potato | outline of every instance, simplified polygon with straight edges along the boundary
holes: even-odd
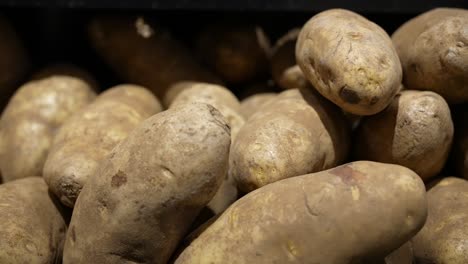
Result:
[[[125,16],[102,16],[94,19],[90,24],[89,33],[92,44],[101,57],[107,62],[113,70],[117,73],[126,81],[142,85],[153,91],[159,98],[163,98],[168,88],[172,85],[180,81],[197,81],[220,82],[219,79],[198,64],[186,48],[180,42],[173,38],[169,32],[160,26],[154,26],[149,24],[141,17],[137,18]]]
[[[5,264],[18,264],[23,263],[28,264],[61,263],[63,244],[65,238],[66,226],[66,221],[62,215],[63,211],[59,204],[53,197],[49,195],[47,186],[42,178],[38,177],[27,177],[0,185],[0,199],[1,203],[0,212],[0,252],[0,263]]]
[[[225,81],[229,83],[244,83],[251,80],[260,75],[267,72],[270,43],[262,28],[258,26],[239,23],[212,23],[201,31],[196,41],[197,51],[198,55]]]
[[[340,111],[317,93],[309,93],[305,94],[296,89],[283,92],[252,116],[241,129],[231,148],[229,171],[230,176],[236,180],[238,188],[244,192],[248,192],[279,180],[308,173],[324,170],[338,165],[344,161],[347,155],[349,146],[349,129]]]
[[[416,263],[453,264],[464,264],[468,263],[468,253],[466,240],[468,240],[468,214],[466,210],[468,203],[468,183],[466,180],[450,177],[442,180],[429,190],[427,195],[429,216],[426,223],[422,230],[412,239],[413,246]]]
[[[359,115],[373,115],[383,110],[391,101],[398,90],[402,80],[402,71],[400,61],[390,38],[384,30],[374,23],[355,13],[341,9],[332,9],[320,13],[311,18],[303,27],[298,38],[296,48],[296,59],[305,76],[320,93],[347,112]]]
[[[419,231],[425,222],[427,211],[424,184],[414,172],[401,166],[364,161],[360,161],[341,166],[325,171],[287,179],[268,185],[244,196],[235,203],[182,252],[175,264],[220,263],[324,263],[330,264],[368,263],[372,260],[386,255],[399,247]]]
[[[87,83],[77,78],[66,76],[54,76],[45,79],[28,82],[19,88],[8,104],[2,115],[0,122],[0,136],[1,142],[0,165],[3,181],[8,181],[30,176],[41,175],[46,158],[56,132],[65,121],[73,114],[88,104],[95,98],[95,94]]]
[[[468,52],[466,47],[468,42],[468,10],[464,9],[450,8],[437,8],[420,15],[410,20],[404,24],[391,36],[400,58],[403,67],[404,77],[404,84],[408,89],[429,90],[433,91],[441,95],[450,103],[455,103],[468,102]]]
[[[95,92],[99,91],[99,87],[98,83],[92,75],[87,71],[77,66],[72,64],[62,63],[59,63],[50,65],[35,73],[32,77],[33,80],[37,80],[46,78],[51,77],[57,75],[62,75],[74,77],[78,78],[88,83],[88,84]]]
[[[30,67],[30,61],[23,44],[12,26],[6,18],[0,15],[0,55],[2,59],[0,61],[0,109],[4,107],[15,90],[26,75]]]
[[[230,141],[229,127],[221,114],[212,106],[199,103],[191,103],[162,112],[146,120],[132,132],[125,140],[118,144],[99,168],[97,173],[88,180],[76,202],[64,250],[64,263],[165,263],[201,209],[211,200],[226,174]]]
[[[110,89],[98,96],[96,100],[81,111],[75,114],[65,122],[55,137],[44,167],[43,175],[52,192],[58,197],[63,204],[73,207],[82,187],[95,172],[98,166],[118,143],[125,139],[131,131],[147,118],[162,110],[160,103],[149,91],[142,87],[134,85],[120,85]]]
[[[463,105],[461,109],[456,109],[454,113],[458,116],[455,119],[455,132],[453,148],[453,155],[452,155],[455,165],[457,175],[468,179],[468,123],[466,122],[466,118],[468,115],[468,105]]]
[[[260,94],[255,94],[246,98],[241,101],[240,106],[240,113],[244,118],[246,120],[256,112],[263,106],[274,99],[277,95],[276,93],[258,93]]]
[[[363,118],[357,131],[354,149],[358,159],[398,164],[410,168],[425,180],[429,179],[437,175],[443,168],[448,156],[452,142],[454,130],[449,107],[443,98],[434,92],[426,91],[415,91],[407,90],[402,92],[395,98],[387,109],[377,115]]]
[[[283,89],[311,89],[310,84],[309,82],[304,75],[304,74],[301,69],[298,65],[294,65],[284,70],[281,81]]]

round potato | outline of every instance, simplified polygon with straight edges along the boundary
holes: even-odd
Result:
[[[134,85],[119,85],[108,90],[98,96],[96,100],[81,111],[76,113],[65,122],[55,137],[44,167],[43,175],[52,192],[58,197],[63,204],[73,207],[82,188],[100,164],[116,145],[127,137],[129,133],[143,121],[154,114],[163,111],[160,103],[149,91],[142,87]]]
[[[263,106],[272,101],[277,95],[276,93],[258,93],[260,94],[255,94],[246,98],[241,101],[240,106],[240,112],[241,114],[244,118],[246,120],[249,118]]]
[[[450,103],[455,103],[468,102],[468,10],[464,9],[450,8],[438,8],[427,12],[412,19],[404,24],[391,36],[394,43],[402,64],[404,73],[404,84],[408,89],[429,90],[433,91],[441,95]]]
[[[402,245],[420,230],[424,224],[427,215],[425,187],[418,175],[402,166],[364,161],[360,161],[341,166],[325,171],[287,179],[268,185],[244,196],[229,208],[185,249],[175,262],[177,264],[226,263],[321,263],[334,264],[357,263],[371,263],[374,259],[384,257]]]
[[[429,215],[426,223],[423,228],[412,240],[416,263],[455,264],[463,264],[468,263],[468,252],[467,248],[468,234],[468,214],[466,210],[468,203],[468,182],[463,179],[450,177],[442,180],[429,190],[427,194]]]
[[[42,175],[43,166],[57,130],[70,116],[88,104],[95,98],[95,94],[87,83],[78,78],[67,76],[55,76],[44,79],[28,82],[19,88],[8,104],[1,117],[0,126],[1,151],[0,156],[0,168],[4,182],[12,180],[37,175]]]
[[[169,258],[199,212],[213,197],[220,185],[227,170],[230,139],[229,127],[221,114],[211,105],[199,103],[191,103],[162,112],[149,118],[132,131],[129,136],[115,147],[98,169],[97,173],[88,180],[76,202],[64,250],[64,263],[166,263]]]
[[[374,23],[355,13],[341,9],[332,9],[320,13],[311,18],[303,27],[298,38],[296,48],[296,59],[305,76],[321,94],[347,112],[359,115],[372,115],[381,111],[390,103],[400,86],[402,79],[402,71],[400,61],[390,38],[384,30]]]
[[[5,264],[17,264],[24,263],[30,264],[61,263],[63,244],[67,227],[66,222],[63,216],[63,212],[59,202],[55,201],[53,197],[49,195],[47,186],[43,179],[39,177],[28,177],[0,185],[0,199],[1,203],[0,210],[0,263]]]
[[[308,173],[324,170],[338,165],[343,162],[347,156],[349,145],[349,128],[340,111],[317,93],[303,93],[296,89],[292,89],[283,92],[253,115],[240,130],[231,147],[229,173],[236,181],[239,189],[248,192],[279,180]]]
[[[436,93],[428,91],[415,91],[407,90],[402,92],[395,98],[387,109],[377,115],[363,118],[357,131],[354,149],[357,159],[368,160],[398,164],[410,168],[426,181],[435,176],[441,171],[448,157],[452,142],[454,131],[450,110],[444,99]]]

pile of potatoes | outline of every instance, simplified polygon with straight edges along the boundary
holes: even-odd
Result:
[[[173,263],[177,264],[260,263],[361,264],[464,264],[468,263],[468,157],[468,9],[438,8],[407,21],[391,36],[375,23],[352,11],[334,8],[316,14],[301,28],[292,29],[272,44],[260,26],[248,24],[219,23],[201,30],[193,46],[181,42],[166,29],[147,18],[116,15],[98,16],[90,21],[88,31],[89,42],[105,63],[127,82],[101,91],[91,74],[73,65],[52,65],[25,78],[29,65],[28,56],[15,32],[5,19],[0,19],[1,55],[15,63],[0,74],[1,95],[9,94],[12,84],[18,87],[3,111],[0,121],[0,262],[6,264],[45,263]],[[240,99],[229,88],[233,85],[251,87],[250,96]]]

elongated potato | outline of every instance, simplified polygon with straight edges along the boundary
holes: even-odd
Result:
[[[412,240],[416,263],[428,263],[443,264],[447,263],[454,264],[463,264],[468,263],[468,252],[467,248],[468,234],[468,214],[466,210],[468,203],[468,182],[463,179],[450,177],[442,180],[429,190],[427,194],[429,215],[426,223],[423,228]]]
[[[410,168],[425,180],[437,175],[442,169],[450,152],[454,131],[450,110],[444,99],[438,94],[428,91],[415,91],[407,90],[402,92],[397,96],[386,110],[374,116],[363,118],[357,131],[354,149],[357,159],[370,160],[398,164]]]
[[[128,82],[139,84],[149,88],[160,98],[164,98],[165,93],[170,86],[180,81],[198,81],[219,82],[218,78],[213,75],[199,65],[184,46],[174,38],[168,31],[161,27],[150,24],[141,17],[138,18],[126,16],[102,16],[94,19],[90,24],[89,33],[92,44],[101,57],[109,64],[112,69]]]
[[[218,189],[227,170],[230,139],[229,128],[222,115],[212,106],[199,103],[191,103],[162,112],[146,120],[115,148],[102,164],[95,175],[88,180],[76,202],[64,250],[64,263],[165,263],[199,212],[211,199]]]
[[[244,118],[246,120],[249,118],[263,106],[275,98],[278,95],[275,93],[258,93],[260,94],[255,94],[246,98],[241,101],[240,106],[240,112],[241,114]]]
[[[349,146],[349,129],[340,111],[317,93],[309,93],[305,94],[296,89],[283,92],[252,116],[241,129],[231,148],[229,172],[231,177],[235,179],[239,188],[245,193],[276,181],[291,177],[324,170],[338,165],[344,161],[347,155]]]
[[[373,115],[383,110],[391,101],[393,96],[397,93],[402,80],[402,71],[399,59],[390,38],[382,28],[361,16],[353,12],[341,9],[332,9],[320,13],[311,18],[301,30],[296,47],[296,59],[305,76],[320,93],[347,112],[359,115]]]
[[[102,94],[92,103],[66,121],[57,134],[53,142],[52,147],[45,163],[43,175],[52,192],[58,197],[63,204],[72,208],[83,186],[94,173],[99,165],[117,144],[126,138],[131,131],[147,118],[162,110],[160,103],[149,91],[142,87],[134,85],[119,85],[108,90]]]
[[[404,84],[408,89],[431,90],[441,95],[450,103],[455,103],[468,102],[468,10],[464,9],[450,8],[436,8],[420,15],[410,20],[404,24],[391,36],[394,43],[402,64],[404,73]]]
[[[62,256],[63,243],[65,238],[66,226],[66,222],[62,213],[59,202],[49,195],[47,186],[42,178],[38,177],[28,177],[0,185],[0,199],[1,203],[0,212],[0,263],[5,264],[13,264],[26,263],[31,264],[56,263],[60,263]]]
[[[56,132],[65,121],[73,114],[88,104],[95,98],[95,94],[87,83],[77,78],[66,76],[54,76],[48,78],[29,82],[20,87],[10,101],[3,113],[0,122],[0,137],[1,141],[0,166],[3,180],[7,181],[37,175],[41,175],[46,158]]]
[[[35,73],[32,77],[32,79],[37,80],[46,78],[51,77],[56,75],[67,76],[78,78],[88,83],[88,84],[95,92],[99,91],[99,87],[98,83],[93,76],[89,72],[84,69],[72,64],[64,63],[57,63],[48,66]]]
[[[261,27],[255,25],[251,25],[239,23],[226,23],[212,23],[201,31],[197,39],[197,51],[200,57],[225,81],[229,83],[245,83],[266,72],[268,68],[268,60],[270,45],[269,41]]]
[[[385,256],[402,245],[422,228],[426,218],[427,211],[424,184],[414,172],[401,166],[364,161],[360,161],[340,166],[326,171],[296,177],[273,183],[246,195],[231,206],[186,249],[175,262],[176,264],[223,263],[323,263],[329,264],[368,263],[373,259]]]

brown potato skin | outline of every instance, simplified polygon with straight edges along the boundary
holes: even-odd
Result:
[[[295,52],[296,42],[301,29],[299,28],[294,28],[278,39],[274,46],[272,50],[271,61],[271,72],[273,79],[278,86],[285,90],[289,89],[300,88],[292,86],[291,77],[287,73],[288,69],[296,65],[296,61]]]
[[[61,263],[62,252],[66,229],[66,222],[61,212],[60,203],[52,196],[48,192],[47,186],[43,179],[39,177],[28,177],[0,185],[0,199],[2,203],[0,210],[0,219],[1,223],[0,230],[0,263],[5,264],[26,264]]]
[[[100,16],[91,21],[89,28],[89,34],[91,42],[98,53],[114,71],[127,81],[147,87],[160,98],[164,98],[166,92],[170,86],[180,81],[203,81],[219,83],[219,79],[198,64],[185,46],[174,38],[167,30],[158,25],[149,24],[142,17],[118,16]]]
[[[452,177],[449,177],[442,180],[429,190],[427,194],[429,214],[425,225],[421,231],[412,239],[416,263],[426,263],[443,264],[447,263],[454,264],[463,264],[468,263],[468,252],[466,243],[468,235],[468,215],[466,209],[468,205],[467,192],[468,194],[468,183],[466,180]]]
[[[113,87],[98,96],[96,100],[67,120],[56,135],[44,166],[43,175],[52,192],[58,197],[63,204],[72,208],[82,188],[89,178],[93,176],[99,165],[117,144],[126,138],[130,132],[146,119],[162,110],[161,105],[150,91],[140,86],[126,84]]]
[[[199,212],[211,199],[218,189],[227,170],[230,139],[229,127],[221,114],[212,106],[199,103],[191,103],[162,112],[146,120],[115,148],[99,168],[97,174],[88,180],[76,202],[64,250],[64,264],[75,263],[165,263]]]
[[[358,115],[373,115],[383,110],[391,101],[397,92],[402,80],[402,71],[399,59],[391,40],[385,31],[376,24],[357,14],[347,10],[339,9],[330,9],[314,16],[306,23],[300,32],[296,47],[296,56],[297,62],[306,77],[317,90],[325,97],[346,111]]]
[[[229,173],[236,181],[239,189],[245,192],[251,191],[276,181],[291,177],[324,170],[338,165],[344,161],[347,155],[349,147],[349,129],[341,111],[317,93],[301,92],[295,88],[283,92],[253,115],[240,130],[231,148]]]
[[[240,102],[240,112],[246,121],[247,120],[256,112],[269,102],[274,99],[277,95],[276,93],[259,93],[248,97],[244,99]]]
[[[453,140],[454,128],[449,107],[443,98],[434,92],[405,90],[396,96],[388,108],[377,115],[363,118],[356,133],[354,150],[357,160],[371,160],[381,162],[398,164],[410,168],[425,180],[429,179],[437,175],[442,169],[448,157]]]
[[[175,262],[176,264],[221,263],[320,263],[334,264],[372,263],[368,261],[385,256],[402,245],[423,227],[427,213],[424,183],[414,172],[401,166],[364,161],[359,161],[339,166],[329,170],[287,179],[268,185],[244,196],[231,206],[186,249]]]
[[[95,94],[87,83],[77,78],[66,76],[56,76],[29,82],[19,88],[8,104],[1,117],[0,126],[1,139],[0,168],[4,182],[35,175],[42,175],[43,166],[52,143],[53,138],[60,127],[70,116],[88,104],[95,98]]]
[[[402,64],[404,73],[404,84],[408,89],[429,90],[433,91],[441,95],[451,104],[468,102],[468,31],[466,27],[468,23],[468,10],[464,9],[450,8],[435,8],[410,20],[404,24],[391,36],[394,43]]]
[[[270,46],[269,41],[262,29],[258,26],[239,23],[225,23],[221,22],[212,24],[202,30],[199,34],[196,41],[197,53],[222,79],[228,83],[245,83],[268,71],[268,57]]]

